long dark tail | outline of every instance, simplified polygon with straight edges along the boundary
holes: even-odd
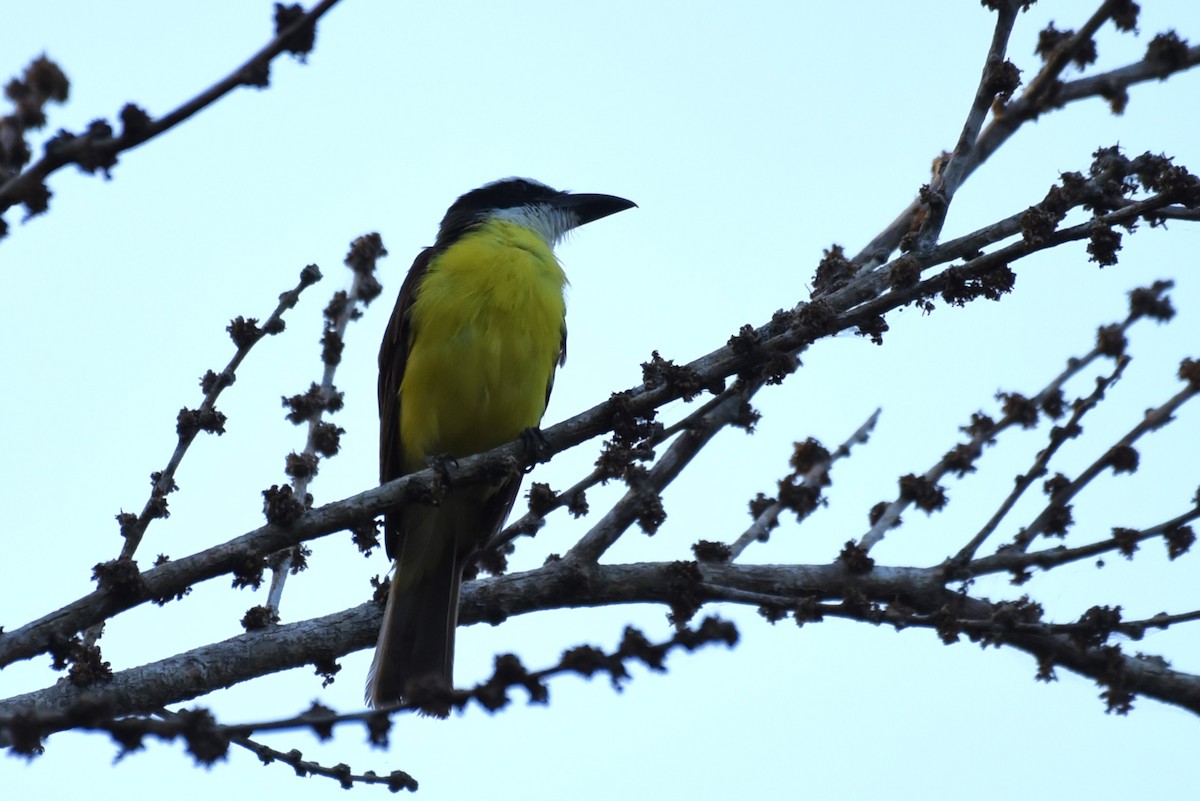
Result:
[[[451,688],[453,681],[453,660],[462,567],[452,546],[440,548],[435,563],[429,565],[415,581],[406,581],[404,563],[398,564],[388,599],[372,665],[367,677],[366,700],[372,708],[403,701],[410,681],[437,681]]]
[[[411,681],[436,682],[452,688],[455,635],[463,568],[472,561],[480,546],[499,529],[516,497],[521,482],[512,480],[499,486],[472,486],[449,492],[437,507],[414,504],[404,510],[394,575],[373,662],[367,678],[366,702],[375,707],[404,701]]]

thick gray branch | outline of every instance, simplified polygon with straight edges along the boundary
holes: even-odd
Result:
[[[690,594],[702,602],[763,603],[765,598],[781,609],[824,600],[853,598],[863,607],[857,618],[880,623],[882,608],[903,609],[903,615],[951,615],[969,628],[990,625],[995,638],[1047,662],[1096,679],[1110,681],[1118,670],[1122,688],[1200,713],[1200,677],[1172,670],[1152,660],[1133,658],[1081,645],[1066,635],[1025,623],[1006,629],[1002,606],[945,589],[937,568],[880,567],[862,575],[854,575],[838,564],[818,566],[782,565],[696,564],[694,572],[676,563],[608,565],[556,562],[537,570],[471,582],[464,586],[460,619],[465,624],[502,621],[507,617],[546,610],[636,603],[677,604],[681,594]],[[338,656],[373,645],[382,611],[370,602],[332,615],[243,635],[150,664],[120,672],[108,684],[81,691],[65,683],[0,702],[0,718],[24,710],[66,710],[90,695],[117,714],[145,713],[260,676]],[[694,583],[681,585],[681,575],[693,575]]]

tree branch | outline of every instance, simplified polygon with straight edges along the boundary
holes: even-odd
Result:
[[[1099,681],[1117,682],[1129,692],[1147,696],[1200,713],[1200,676],[1174,671],[1151,660],[1127,657],[1102,644],[1083,645],[1065,634],[1014,626],[1039,622],[1040,615],[1013,615],[1011,602],[992,602],[946,589],[939,568],[877,567],[864,574],[853,574],[839,564],[816,566],[694,563],[682,574],[678,562],[612,565],[559,561],[531,571],[465,583],[459,620],[465,624],[502,621],[507,617],[554,609],[657,602],[678,609],[681,603],[693,603],[693,610],[714,602],[759,604],[764,597],[774,599],[785,609],[794,608],[801,622],[811,621],[813,601],[848,599],[844,612],[858,620],[898,626],[941,625],[946,638],[958,627],[987,626],[989,642],[1015,647],[1037,657],[1039,662],[1058,664]],[[87,690],[61,684],[0,702],[0,719],[38,709],[52,715],[84,703],[99,703],[112,714],[140,714],[260,676],[311,663],[315,655],[340,655],[372,645],[383,613],[373,602],[320,618],[268,628],[115,674],[111,682]],[[680,576],[686,574],[692,578],[681,586]]]
[[[198,113],[240,86],[265,87],[268,83],[270,63],[285,51],[302,57],[311,51],[315,37],[315,23],[339,1],[321,0],[311,11],[296,16],[299,8],[285,9],[281,4],[276,7],[276,34],[270,42],[224,78],[157,120],[150,119],[144,111],[128,104],[122,112],[123,132],[115,137],[106,122],[94,123],[84,136],[61,134],[46,144],[44,157],[0,186],[0,213],[33,197],[49,197],[44,181],[50,174],[67,165],[76,164],[89,173],[101,168],[105,173],[116,164],[118,155],[162,134]],[[30,206],[31,213],[45,210]]]

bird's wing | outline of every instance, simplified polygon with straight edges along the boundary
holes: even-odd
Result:
[[[567,328],[564,320],[561,332],[560,350],[552,365],[547,383],[545,397],[547,407],[553,388],[557,367],[565,364],[566,359],[567,335]]]
[[[426,272],[434,254],[434,248],[426,248],[417,256],[404,281],[382,342],[379,354],[379,371],[378,398],[380,421],[380,484],[385,483],[404,474],[405,455],[399,429],[400,409],[399,392],[404,375],[413,332],[410,327],[410,312],[417,285]],[[401,509],[396,509],[385,513],[385,546],[388,557],[395,560],[400,550],[399,546]]]

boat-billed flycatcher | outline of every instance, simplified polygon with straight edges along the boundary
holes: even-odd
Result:
[[[418,254],[402,286],[379,353],[380,482],[427,468],[431,457],[463,457],[507,443],[542,421],[557,366],[566,359],[565,294],[566,279],[552,248],[569,230],[634,206],[633,202],[609,195],[561,193],[533,180],[512,178],[488,184],[458,198],[444,216],[435,243]],[[502,526],[521,484],[516,478],[499,485],[480,484],[449,489],[436,506],[410,504],[385,514],[385,547],[396,567],[366,691],[368,703],[376,707],[403,700],[410,681],[433,682],[451,686],[461,574],[479,548]]]

